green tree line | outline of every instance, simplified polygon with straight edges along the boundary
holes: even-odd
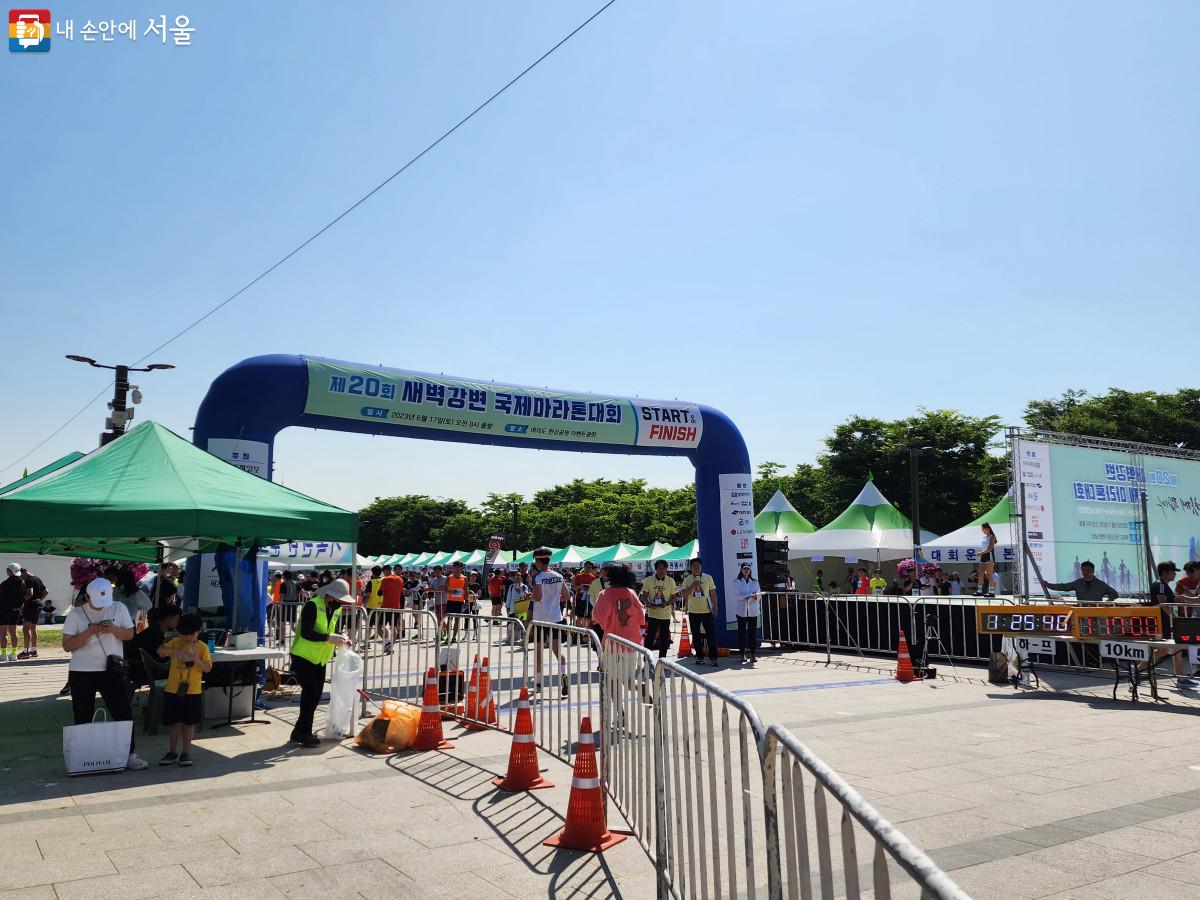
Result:
[[[783,463],[768,461],[757,465],[754,487],[756,510],[778,489],[818,527],[830,521],[852,501],[869,472],[884,495],[911,517],[910,448],[918,448],[922,527],[941,534],[956,528],[988,509],[1001,497],[1007,487],[1007,460],[1003,455],[1002,423],[998,416],[972,417],[955,411],[921,409],[914,416],[893,420],[854,416],[836,426],[815,462],[797,464],[789,471]],[[649,487],[644,480],[577,480],[536,492],[530,499],[515,493],[489,494],[478,509],[460,500],[413,495],[378,499],[360,511],[360,549],[364,553],[482,548],[493,533],[504,533],[506,547],[530,548],[540,544],[602,546],[621,541],[644,545],[657,540],[679,545],[695,536],[695,488]],[[1071,389],[1058,398],[1030,401],[1025,409],[1025,425],[1037,429],[1200,449],[1200,390],[1184,389],[1172,394],[1111,389],[1101,396]]]

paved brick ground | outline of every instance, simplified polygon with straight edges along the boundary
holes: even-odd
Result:
[[[542,756],[557,789],[526,795],[497,795],[488,781],[506,767],[508,738],[486,733],[463,736],[454,752],[371,757],[332,742],[316,752],[286,746],[292,708],[275,709],[266,724],[202,733],[193,770],[161,770],[69,780],[63,774],[59,728],[69,720],[69,704],[52,696],[66,676],[61,658],[0,668],[0,897],[310,896],[353,897],[654,896],[654,865],[632,840],[600,858],[542,848],[541,840],[562,826],[569,770]],[[1038,692],[989,686],[977,670],[959,669],[960,678],[900,686],[875,662],[840,657],[828,668],[809,653],[763,658],[756,670],[729,663],[713,677],[751,701],[766,722],[785,723],[977,898],[1200,898],[1200,697],[1171,691],[1169,706],[1112,701],[1107,682],[1059,675]],[[142,740],[143,755],[155,761],[166,744],[164,735]],[[913,895],[898,884],[895,897]]]

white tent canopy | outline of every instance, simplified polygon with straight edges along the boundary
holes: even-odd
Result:
[[[789,558],[794,559],[822,556],[854,557],[879,561],[901,559],[910,556],[913,551],[911,522],[884,497],[872,480],[868,480],[854,501],[833,521],[812,534],[798,536],[790,541]],[[921,538],[923,543],[937,538],[932,532],[922,531]]]
[[[990,524],[997,539],[997,562],[1007,562],[1013,559],[1014,536],[1012,522],[1012,495],[1006,495],[991,510],[964,526],[925,544],[923,549],[929,561],[940,563],[951,562],[974,563],[978,561],[978,552],[987,546],[981,525],[985,523]],[[949,556],[953,551],[954,557]]]

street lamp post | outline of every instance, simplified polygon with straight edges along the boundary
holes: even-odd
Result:
[[[88,364],[93,367],[115,371],[113,399],[107,404],[112,413],[105,423],[108,430],[100,434],[100,446],[104,446],[124,433],[127,424],[134,416],[128,408],[128,396],[130,388],[129,376],[131,372],[146,372],[176,368],[170,364],[152,364],[141,368],[125,365],[107,365],[99,363],[92,358],[78,355],[66,355],[67,359]],[[134,386],[134,404],[140,402],[141,397],[140,390]]]

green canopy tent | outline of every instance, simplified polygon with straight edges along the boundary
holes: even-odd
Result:
[[[623,562],[632,564],[635,563],[646,563],[655,561],[675,551],[676,547],[666,543],[655,541],[650,545],[625,558]]]
[[[160,562],[193,554],[235,548],[235,568],[240,572],[243,549],[301,541],[333,541],[354,544],[358,534],[357,515],[248,473],[206,452],[157,423],[145,422],[103,447],[0,495],[0,551],[98,557],[137,562]],[[241,577],[233,577],[232,625],[237,624]],[[264,596],[251,599],[252,623],[261,624]]]
[[[424,564],[426,567],[445,566],[453,554],[449,551],[438,551]]]
[[[779,489],[778,489],[755,518],[755,531],[757,537],[773,540],[788,540],[792,535],[808,534],[816,531],[816,527],[795,509]]]
[[[22,486],[60,469],[84,456],[82,452],[74,451],[47,465],[31,473],[25,475],[21,478],[0,488],[0,495],[6,494]]]
[[[674,569],[685,568],[690,560],[700,555],[699,539],[695,539],[658,558],[667,562],[669,568]]]
[[[516,563],[523,563],[532,564],[533,560],[533,554],[537,548],[518,553],[515,560]],[[559,552],[559,548],[545,548],[551,550],[552,554]]]
[[[426,567],[429,563],[437,554],[430,551],[425,551],[416,556],[409,564],[410,566],[418,568]]]
[[[554,552],[551,557],[550,561],[552,565],[580,566],[593,555],[599,552],[603,548],[569,545]]]
[[[817,556],[836,556],[881,561],[908,558],[913,554],[912,522],[889,502],[869,478],[855,500],[835,519],[815,532],[795,538],[790,543],[789,558],[793,559]],[[938,536],[930,532],[921,531],[921,541],[924,545]]]
[[[306,496],[281,485],[257,477],[215,457],[157,423],[146,421],[107,445],[0,495],[0,550],[70,556],[90,556],[142,562],[157,562],[163,550],[170,559],[227,546],[260,546],[306,540],[353,542],[357,539],[357,514]]]
[[[402,554],[396,554],[391,563],[394,566],[400,566],[404,568],[410,567],[420,555],[419,553],[410,553]]]
[[[646,548],[643,546],[618,543],[602,549],[586,560],[598,564],[606,564],[616,562],[624,562],[638,552]]]

